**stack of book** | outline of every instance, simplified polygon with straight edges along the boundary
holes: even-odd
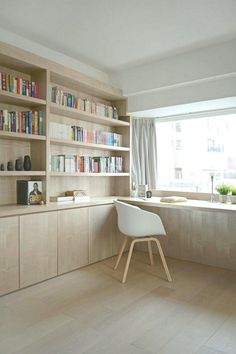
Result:
[[[123,157],[118,156],[100,157],[83,156],[75,155],[51,155],[50,164],[50,170],[54,172],[62,172],[73,173],[77,172],[100,173],[120,173],[124,172],[124,161]]]
[[[50,197],[50,201],[53,202],[71,202],[73,201],[77,203],[80,202],[84,203],[85,202],[89,202],[90,200],[90,196],[88,196],[84,190],[75,190],[73,191],[67,191],[66,190],[65,195],[55,196]]]
[[[71,126],[54,122],[50,122],[50,136],[51,138],[75,141],[88,143],[101,144],[112,146],[122,146],[122,135],[116,133],[99,130],[89,130],[85,128],[78,126]]]
[[[3,109],[5,110],[0,110],[0,130],[12,132],[24,133],[29,134],[43,135],[43,111],[10,111]]]
[[[51,101],[54,103],[65,106],[73,108],[90,113],[96,114],[100,116],[109,117],[109,118],[118,119],[118,113],[117,108],[100,102],[90,101],[90,100],[77,97],[75,95],[65,91],[56,86],[51,88]]]
[[[33,97],[38,97],[38,84],[34,81],[25,80],[25,79],[18,77],[14,76],[11,74],[0,72],[0,90],[8,91],[10,92]]]

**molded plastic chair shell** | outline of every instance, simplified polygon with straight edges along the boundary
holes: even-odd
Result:
[[[159,216],[153,213],[143,210],[138,207],[119,201],[114,201],[118,216],[118,227],[121,232],[125,235],[124,238],[123,243],[119,252],[116,263],[114,269],[116,270],[120,262],[121,258],[126,246],[128,238],[133,238],[130,246],[127,260],[123,276],[122,283],[126,282],[127,275],[134,246],[137,242],[146,242],[148,246],[148,250],[150,259],[151,266],[154,264],[153,259],[152,248],[151,244],[152,242],[156,243],[168,281],[172,281],[169,271],[162,249],[161,245],[159,241],[155,236],[162,235],[166,235],[165,229]]]
[[[116,207],[118,216],[118,227],[121,232],[127,236],[140,237],[155,235],[167,235],[159,215],[143,210],[138,207],[119,201],[115,201],[114,203]]]

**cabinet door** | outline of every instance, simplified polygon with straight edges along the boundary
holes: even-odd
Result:
[[[78,208],[78,209],[58,211],[58,270],[59,274],[64,273],[88,264],[89,260],[89,225],[88,208]]]
[[[57,212],[50,212],[46,213],[43,213],[20,216],[20,287],[24,287],[44,280],[53,277],[57,275]]]
[[[90,228],[90,263],[96,262],[101,260],[112,256],[112,247],[113,239],[115,231],[115,209],[113,205],[104,205],[100,206],[95,206],[90,208],[89,220]]]
[[[19,288],[19,267],[18,244],[18,217],[10,217],[8,218],[1,218],[0,221],[0,295],[8,293]]]

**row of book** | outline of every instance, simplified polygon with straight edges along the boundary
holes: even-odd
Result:
[[[73,173],[78,172],[101,173],[120,173],[124,172],[124,158],[119,156],[99,157],[84,156],[74,155],[51,155],[50,164],[50,170],[54,172],[64,172]]]
[[[52,87],[51,92],[51,101],[54,103],[65,106],[73,108],[90,113],[96,114],[100,116],[109,117],[109,118],[118,119],[118,112],[116,107],[98,102],[92,101],[78,97],[55,86],[56,87]]]
[[[112,146],[118,146],[116,147],[122,146],[122,135],[116,133],[99,130],[89,130],[85,128],[78,126],[71,126],[59,123],[51,122],[50,125],[50,137],[57,139],[70,140],[74,141],[87,143],[102,144]]]
[[[43,111],[10,111],[3,109],[5,110],[0,110],[0,130],[11,132],[14,132],[30,134],[42,135],[44,134],[43,123]]]
[[[38,84],[34,81],[26,80],[22,78],[14,76],[14,75],[2,72],[0,72],[0,90],[8,91],[14,93],[20,94],[26,96],[34,97],[38,98]]]

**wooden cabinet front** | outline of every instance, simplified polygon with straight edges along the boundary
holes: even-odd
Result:
[[[95,206],[90,208],[89,213],[90,237],[90,264],[112,256],[113,252],[112,248],[114,234],[116,229],[115,220],[115,210],[114,205],[103,205],[99,206]]]
[[[0,219],[0,295],[6,294],[19,288],[19,260],[18,237],[18,217],[7,217]]]
[[[58,273],[61,274],[75,269],[87,265],[89,262],[89,208],[78,208],[78,209],[58,211]]]
[[[20,216],[20,286],[21,288],[53,277],[57,275],[57,212],[50,212],[46,213],[42,213]]]

